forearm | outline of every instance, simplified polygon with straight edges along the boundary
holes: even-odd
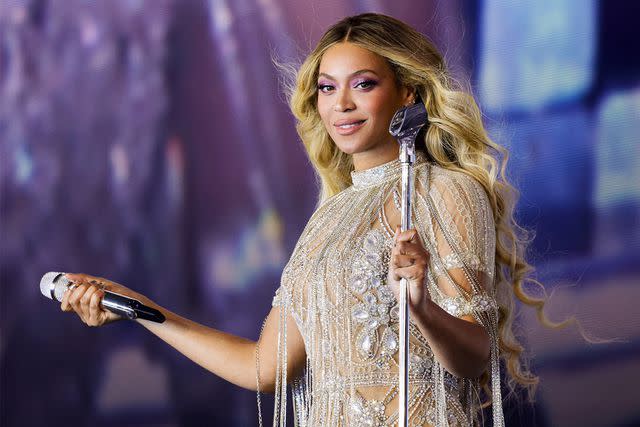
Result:
[[[255,390],[256,386],[255,353],[256,342],[247,339],[229,334],[194,322],[156,305],[158,309],[162,311],[166,318],[165,322],[159,323],[138,319],[137,322],[184,355],[207,370],[230,382],[246,389]]]
[[[490,355],[490,346],[489,337],[483,326],[451,315],[429,299],[420,311],[412,313],[413,318],[422,334],[427,340],[437,360],[450,372],[459,377],[475,378],[482,374],[488,363]]]
[[[100,284],[107,290],[138,300],[143,304],[156,309],[163,313],[166,319],[163,323],[157,323],[137,318],[137,322],[190,359],[211,372],[232,383],[251,390],[256,390],[256,349],[259,343],[216,330],[186,319],[160,306],[145,296],[122,285],[102,278],[79,273],[66,273],[66,277],[76,285],[65,293],[61,305],[62,311],[75,311],[85,324],[92,326],[101,326],[122,318],[100,306],[100,302],[105,292],[96,285]],[[270,391],[275,383],[278,339],[278,326],[279,312],[273,307],[267,318],[264,329],[266,341],[261,333],[260,347],[264,349],[266,354],[260,366],[263,390]],[[289,353],[295,356],[287,360],[288,373],[303,365],[304,357],[304,345],[299,334],[290,333],[287,340]],[[291,327],[297,333],[294,322],[290,319]]]

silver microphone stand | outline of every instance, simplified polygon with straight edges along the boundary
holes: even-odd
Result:
[[[427,115],[425,107],[421,101],[398,110],[391,121],[389,131],[398,141],[400,145],[399,159],[402,166],[402,175],[401,232],[412,228],[411,213],[411,208],[413,192],[413,164],[415,160],[415,139],[422,127],[427,124]],[[399,416],[398,427],[408,427],[409,359],[409,309],[408,302],[409,294],[408,281],[403,277],[400,282],[399,303]]]

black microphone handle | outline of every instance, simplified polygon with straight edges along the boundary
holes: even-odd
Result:
[[[166,320],[164,315],[159,310],[145,305],[135,299],[109,291],[105,291],[104,296],[101,302],[102,307],[112,312],[131,320],[139,318],[156,322],[161,323]]]

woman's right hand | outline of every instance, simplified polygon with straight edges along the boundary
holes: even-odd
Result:
[[[123,319],[123,317],[101,307],[100,303],[104,295],[104,291],[107,290],[133,298],[145,303],[148,299],[120,284],[101,278],[79,273],[65,273],[65,277],[72,282],[68,290],[64,293],[61,305],[62,311],[68,312],[75,311],[83,322],[89,326],[100,326],[118,320]]]

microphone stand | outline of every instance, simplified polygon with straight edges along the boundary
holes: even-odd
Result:
[[[400,145],[399,159],[402,166],[402,174],[401,187],[402,191],[401,216],[401,232],[412,228],[411,213],[411,206],[414,187],[413,164],[415,160],[415,139],[422,127],[426,125],[428,118],[424,104],[419,101],[410,106],[404,107],[397,111],[391,121],[389,131],[398,141]],[[408,302],[409,294],[408,281],[403,277],[400,282],[399,319],[399,419],[398,427],[408,427],[409,352],[409,309]]]

